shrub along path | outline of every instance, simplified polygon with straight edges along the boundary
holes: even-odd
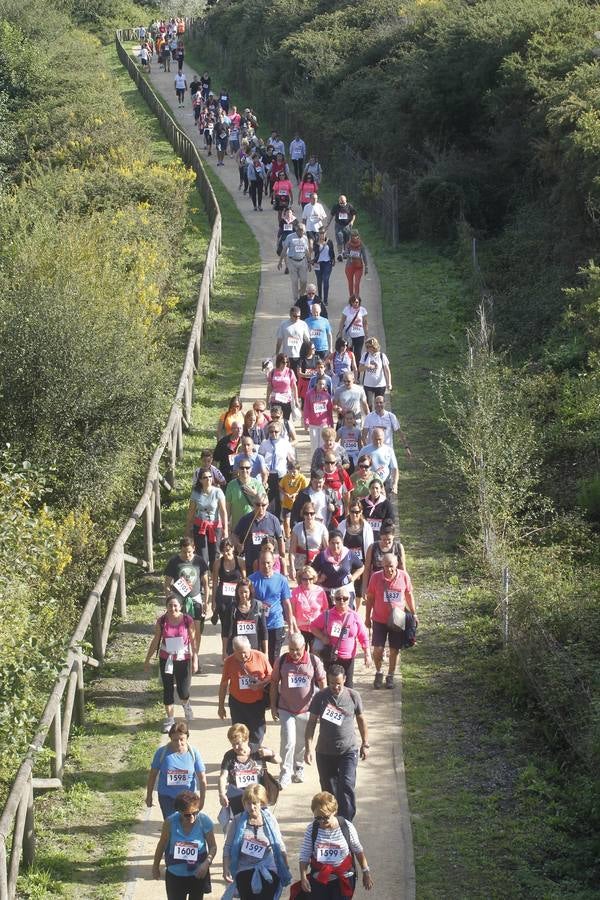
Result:
[[[410,822],[406,793],[401,742],[401,690],[373,692],[371,674],[358,665],[357,687],[362,693],[370,728],[372,752],[368,761],[360,765],[357,788],[359,807],[356,823],[375,878],[376,896],[387,897],[393,894],[407,900],[414,896],[414,876]],[[264,396],[265,382],[261,369],[261,361],[274,353],[276,326],[286,316],[292,301],[288,278],[276,271],[275,238],[275,215],[266,203],[264,213],[254,213],[248,200],[237,191],[238,175],[236,164],[228,158],[224,167],[216,169],[216,157],[204,158],[230,192],[239,210],[259,240],[261,256],[261,278],[258,302],[247,361],[242,381],[241,394],[245,403]],[[220,674],[220,642],[215,629],[209,624],[203,641],[201,663],[205,674],[194,677],[192,703],[196,716],[191,728],[191,743],[199,748],[207,766],[209,787],[205,811],[215,820],[219,809],[216,786],[222,755],[228,747],[224,724],[216,716],[216,699]],[[157,806],[143,812],[136,827],[129,854],[130,869],[126,898],[164,897],[164,886],[150,882],[152,858],[160,828],[160,811]],[[297,854],[301,835],[310,817],[310,799],[319,788],[317,774],[314,766],[303,785],[293,785],[281,794],[276,813],[287,841],[293,875],[297,874]],[[183,110],[176,107],[172,74],[161,73],[155,65],[151,79],[153,84],[170,106],[177,121],[198,142],[189,97]],[[368,277],[362,281],[362,297],[369,312],[370,332],[384,340],[379,281],[375,268],[371,262]],[[331,321],[336,325],[345,301],[347,288],[342,266],[337,266],[333,274],[330,299]],[[279,728],[270,722],[265,743],[279,749]],[[301,465],[306,470],[309,456],[305,439],[300,448]],[[215,894],[219,892],[218,864],[213,879]],[[382,841],[381,822],[389,822],[389,830]],[[195,72],[187,70],[188,83]]]

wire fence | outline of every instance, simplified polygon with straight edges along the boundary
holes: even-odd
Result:
[[[190,427],[195,375],[199,363],[203,329],[210,311],[210,296],[215,276],[221,244],[221,212],[195,146],[177,126],[122,45],[122,41],[136,38],[135,29],[118,31],[115,38],[118,56],[159,121],[175,151],[196,173],[196,187],[206,208],[211,226],[211,235],[206,254],[197,304],[179,384],[163,431],[149,465],[143,493],[113,545],[102,570],[84,606],[80,619],[70,640],[62,669],[48,698],[34,737],[14,779],[0,817],[0,900],[14,900],[20,866],[33,864],[36,844],[34,808],[34,791],[61,788],[72,723],[82,724],[85,716],[84,666],[100,667],[104,659],[116,605],[121,619],[127,615],[127,562],[151,571],[154,567],[154,541],[161,529],[161,497],[173,489],[177,463],[183,454],[184,431]],[[126,552],[127,544],[141,521],[143,530],[144,558],[137,558]],[[34,772],[41,749],[47,746],[51,749],[50,777],[38,777]],[[83,652],[83,645],[90,641],[93,655]]]
[[[531,694],[553,728],[555,736],[563,742],[584,765],[593,770],[598,765],[598,728],[596,723],[600,718],[600,712],[592,692],[589,679],[570,648],[560,643],[539,618],[522,612],[532,608],[531,586],[520,582],[509,566],[504,546],[497,538],[491,525],[491,516],[486,513],[488,503],[486,493],[486,466],[483,455],[477,464],[480,474],[480,491],[479,500],[483,550],[487,565],[496,580],[498,601],[496,611],[505,651],[513,657]],[[470,245],[473,274],[480,297],[480,328],[490,345],[493,320],[494,298],[487,284],[479,262],[477,238],[470,236]]]

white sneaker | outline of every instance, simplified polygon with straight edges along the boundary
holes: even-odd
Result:
[[[303,767],[298,767],[296,771],[292,777],[292,782],[297,784],[298,783],[304,783],[304,771]]]
[[[168,734],[171,728],[175,723],[175,718],[166,718],[163,724],[161,729],[162,733]]]
[[[288,774],[280,776],[278,780],[281,791],[286,788],[290,785],[292,780]]]
[[[188,702],[182,705],[183,710],[186,721],[191,721],[194,717],[193,711],[190,703]]]

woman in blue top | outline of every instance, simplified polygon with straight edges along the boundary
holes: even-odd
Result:
[[[204,814],[200,812],[200,799],[194,792],[186,790],[178,794],[175,801],[175,812],[165,820],[155,852],[153,866],[153,879],[160,880],[160,860],[165,854],[166,870],[166,891],[168,900],[200,900],[212,890],[209,869],[217,850],[212,821]]]
[[[158,778],[158,798],[164,820],[175,811],[175,799],[183,791],[198,791],[197,798],[200,805],[199,809],[203,809],[207,784],[204,764],[198,750],[188,745],[189,731],[187,722],[179,722],[171,727],[169,733],[170,743],[158,748],[153,757],[147,782],[146,805],[152,808],[154,787]]]
[[[285,846],[275,817],[267,808],[267,795],[264,787],[258,783],[246,788],[243,795],[244,812],[235,816],[228,827],[223,853],[223,876],[229,886],[222,899],[227,900],[237,894],[241,900],[278,900],[285,886],[290,884],[291,876],[288,866]]]

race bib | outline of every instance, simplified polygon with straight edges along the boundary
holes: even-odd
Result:
[[[351,258],[360,258],[361,254],[361,251],[351,250],[349,255],[350,255]]]
[[[353,440],[347,439],[342,442],[346,450],[351,453],[358,451],[358,440]]]
[[[347,221],[348,219],[348,213],[346,212],[339,212],[338,215],[338,220],[341,221]]]
[[[303,689],[308,688],[310,684],[310,680],[309,676],[305,674],[296,673],[288,672],[288,688],[298,688]]]
[[[291,232],[293,229],[293,224],[286,224],[284,223],[283,227],[283,231],[287,232]]]
[[[309,333],[311,338],[317,338],[321,337],[322,333],[321,330],[317,329],[310,329]]]
[[[399,604],[403,602],[403,592],[396,590],[388,590],[384,590],[384,602],[392,604]]]
[[[170,655],[176,656],[179,659],[183,657],[185,650],[185,646],[183,637],[166,637],[164,640],[164,650]]]
[[[315,847],[315,855],[317,862],[337,866],[344,860],[348,852],[338,845],[326,842],[318,842]]]
[[[371,527],[374,532],[379,532],[381,528],[382,520],[379,519],[369,518],[367,520]]]
[[[288,339],[288,345],[291,349],[295,350],[299,348],[301,344],[301,340],[299,337],[291,336]]]
[[[183,841],[176,841],[173,850],[173,856],[175,861],[183,861],[189,863],[196,863],[198,859],[198,846],[196,843]]]
[[[344,719],[345,714],[335,706],[332,704],[327,704],[327,705],[321,716],[321,719],[337,726],[341,725]]]
[[[235,771],[235,784],[238,789],[244,789],[250,785],[254,784],[258,784],[259,774],[256,769],[252,768],[253,769],[239,769]]]
[[[242,635],[248,636],[249,635],[255,635],[257,632],[256,621],[240,620],[236,623],[237,630],[237,634],[241,636]]]
[[[173,587],[181,596],[185,597],[191,592],[191,588],[189,583],[184,577],[180,577],[177,581],[174,582]]]
[[[229,454],[228,456],[228,460],[230,467],[233,467],[235,463],[236,454]]]
[[[259,860],[263,858],[267,849],[267,843],[255,838],[249,838],[245,837],[242,843],[241,853]]]
[[[222,582],[222,595],[230,597],[236,596],[235,595],[237,584],[232,582]]]
[[[189,784],[190,778],[190,774],[184,770],[167,770],[167,786],[178,786],[185,787]]]
[[[300,240],[295,240],[292,242],[294,250],[294,254],[297,256],[304,256],[306,249],[304,243],[304,241]]]
[[[317,414],[325,414],[327,411],[327,402],[318,402],[313,405],[314,412]]]
[[[279,190],[278,192],[278,196],[283,197],[287,197],[287,192],[284,188],[284,190]]]
[[[256,680],[254,677],[247,675],[239,675],[239,690],[256,690],[257,688]]]
[[[334,638],[339,638],[341,634],[342,630],[342,623],[338,621],[339,622],[332,622],[330,630],[330,636]]]
[[[363,553],[362,548],[353,548],[353,551],[357,558],[362,562],[363,560]]]
[[[361,336],[363,331],[362,323],[358,319],[350,328],[350,334],[353,336]]]
[[[253,545],[257,546],[261,545],[263,540],[267,535],[262,532],[252,532],[252,539]]]

